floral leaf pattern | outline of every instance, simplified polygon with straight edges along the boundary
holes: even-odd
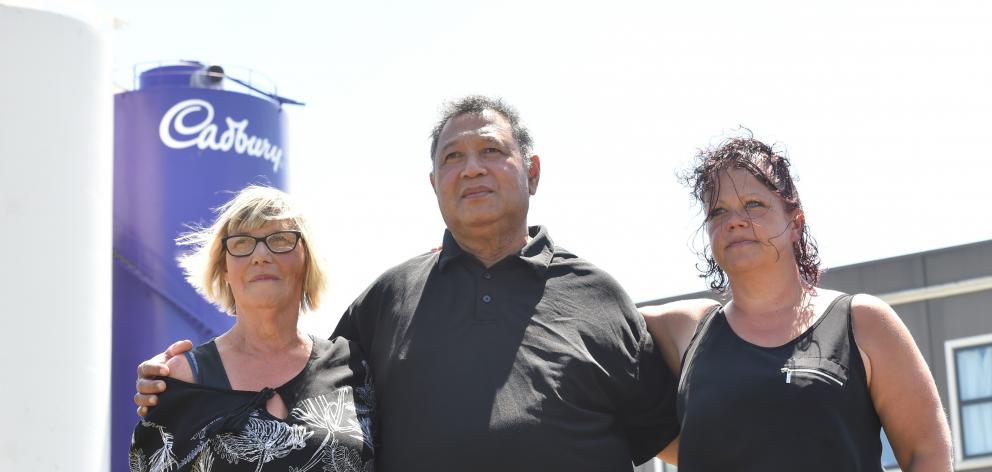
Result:
[[[329,454],[325,454],[323,458],[323,472],[372,472],[373,469],[371,461],[367,462],[362,461],[359,453],[353,448],[340,445],[335,439],[331,444]]]
[[[219,434],[210,441],[215,453],[230,463],[236,464],[241,460],[251,463],[257,462],[258,466],[256,470],[261,470],[262,466],[271,460],[284,457],[294,450],[303,449],[306,445],[306,440],[314,433],[299,425],[290,425],[282,421],[261,419],[256,410],[251,415],[244,429],[237,434],[227,433]]]
[[[153,452],[147,459],[141,449],[129,451],[129,466],[133,472],[166,472],[170,471],[174,468],[178,467],[178,463],[172,451],[174,441],[173,435],[167,432],[164,427],[149,421],[141,421],[141,426],[145,428],[149,428],[157,431],[162,446]]]
[[[129,453],[129,469],[133,472],[147,472],[148,468],[147,459],[141,449],[132,449]]]
[[[154,429],[162,445],[149,456],[141,448],[133,447],[129,455],[129,465],[132,472],[167,472],[185,470],[196,472],[210,472],[217,465],[223,464],[252,466],[256,472],[261,470],[266,463],[289,456],[292,452],[311,448],[315,453],[301,466],[287,468],[292,472],[306,472],[315,468],[323,472],[373,472],[373,462],[362,458],[362,448],[373,452],[372,419],[375,409],[375,397],[369,374],[364,383],[354,388],[345,386],[328,393],[301,401],[291,412],[291,422],[266,418],[263,409],[252,411],[244,428],[236,433],[225,432],[208,438],[207,430],[222,417],[211,420],[189,439],[193,445],[182,459],[177,459],[173,452],[174,437],[163,426],[143,420],[139,427]],[[361,447],[356,447],[355,440],[360,441]]]
[[[212,469],[214,461],[214,456],[210,448],[205,448],[197,457],[193,465],[191,472],[208,472]]]
[[[363,447],[374,453],[372,434],[372,419],[375,408],[375,398],[368,366],[363,362],[366,374],[364,381],[360,386],[354,388],[347,386],[330,393],[302,401],[291,412],[292,417],[312,428],[323,431],[325,435],[318,449],[307,463],[298,468],[293,468],[291,472],[306,472],[321,462],[324,472],[365,471],[372,471],[372,461],[362,461],[360,453],[351,448],[342,446],[338,437],[341,435],[362,441]]]

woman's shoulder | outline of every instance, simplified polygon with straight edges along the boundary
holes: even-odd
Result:
[[[188,383],[197,383],[202,374],[202,369],[205,363],[220,366],[220,359],[215,337],[208,340],[179,355],[167,359],[166,364],[169,367],[170,373],[168,377]],[[225,375],[225,383],[227,383]]]
[[[712,308],[721,305],[717,301],[710,299],[703,298],[672,301],[664,304],[640,307],[641,314],[647,319],[664,319],[668,320],[690,322],[694,324],[699,322]]]
[[[713,309],[721,305],[712,299],[686,299],[660,305],[640,307],[640,310],[645,319],[649,331],[662,350],[666,360],[673,372],[678,372],[682,356],[689,344],[701,320]]]
[[[884,316],[890,313],[895,313],[891,306],[883,300],[873,295],[865,293],[852,294],[852,299],[851,304],[852,308],[852,312],[878,316]]]
[[[894,327],[903,325],[897,314],[889,304],[877,297],[866,293],[859,293],[849,294],[831,289],[817,288],[815,294],[814,302],[821,312],[825,312],[835,306],[839,309],[845,308],[842,302],[845,297],[850,297],[850,306],[851,322],[860,346],[863,340],[868,341],[876,336],[891,333]]]
[[[885,301],[873,295],[862,293],[850,294],[850,312],[851,326],[857,346],[862,353],[872,362],[877,361],[915,346],[912,336],[894,309]],[[833,291],[819,290],[818,296],[828,299],[838,298],[846,294]],[[831,292],[838,297],[830,297]]]
[[[166,361],[166,365],[169,369],[169,373],[168,377],[188,383],[196,383],[195,377],[194,373],[185,353],[170,358]]]
[[[908,332],[895,310],[883,300],[870,294],[859,293],[852,296],[851,304],[851,313],[853,326],[858,344],[864,348],[866,343],[871,344],[877,339],[891,338],[892,336],[901,337]]]

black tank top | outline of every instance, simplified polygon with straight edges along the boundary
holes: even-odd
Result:
[[[854,339],[851,318],[851,295],[843,295],[834,300],[820,318],[800,336],[782,346],[769,348],[757,346],[742,339],[733,332],[721,306],[710,310],[700,323],[683,359],[683,369],[678,390],[678,412],[681,430],[678,464],[680,472],[711,471],[881,471],[880,422],[867,389],[864,365]]]
[[[214,338],[184,353],[191,369],[196,384],[209,386],[224,389],[232,389],[225,370]]]

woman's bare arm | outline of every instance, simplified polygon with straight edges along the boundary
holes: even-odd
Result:
[[[715,301],[707,299],[693,299],[674,302],[662,305],[642,307],[640,312],[646,321],[647,327],[656,343],[660,347],[667,365],[676,377],[681,373],[681,359],[695,331],[696,327],[709,308],[716,305]],[[667,463],[677,465],[679,438],[677,437],[656,456]]]
[[[681,359],[695,331],[696,327],[708,309],[718,303],[709,299],[690,299],[677,301],[661,305],[642,307],[640,311],[646,322],[648,330],[663,353],[666,362],[673,373],[679,375],[681,368]]]
[[[870,394],[901,469],[906,472],[933,471],[948,472],[953,470],[953,464],[949,429],[932,375],[910,333],[891,307],[883,301],[870,295],[857,295],[852,301],[852,315],[856,340],[860,348],[868,358],[871,366]]]

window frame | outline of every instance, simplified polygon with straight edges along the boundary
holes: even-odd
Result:
[[[955,465],[956,470],[965,470],[992,466],[992,455],[987,455],[971,458],[965,458],[964,454],[961,412],[962,407],[970,404],[985,403],[990,400],[971,400],[964,402],[959,399],[956,354],[958,350],[987,346],[992,347],[992,333],[974,336],[952,339],[945,341],[945,357],[948,393],[948,407],[951,418],[951,428]]]

